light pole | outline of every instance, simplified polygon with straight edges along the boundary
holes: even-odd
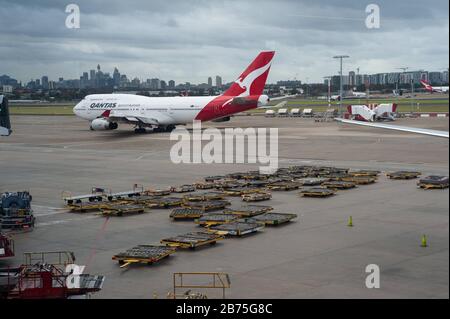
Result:
[[[328,102],[328,109],[331,109],[331,82],[332,76],[327,76],[323,78],[327,80],[328,88],[327,98]]]
[[[339,55],[332,58],[337,59],[341,60],[340,61],[340,85],[339,104],[339,116],[342,117],[342,108],[343,90],[343,59],[345,58],[349,58],[349,56],[347,55]]]

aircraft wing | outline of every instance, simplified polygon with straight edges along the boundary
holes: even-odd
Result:
[[[258,109],[266,109],[279,108],[284,107],[287,103],[287,101],[282,101],[284,102],[281,102],[273,106],[268,106],[258,107]]]
[[[286,96],[282,96],[274,97],[270,98],[270,101],[274,101],[281,100],[283,99],[296,97],[298,95],[284,95]]]
[[[361,126],[365,126],[379,128],[395,130],[420,134],[438,137],[449,138],[449,132],[445,131],[434,130],[403,126],[386,124],[380,123],[367,122],[335,118],[335,120],[342,123],[359,125]]]
[[[112,122],[122,122],[132,124],[136,124],[140,123],[150,125],[164,125],[172,123],[173,119],[168,115],[164,113],[157,111],[148,111],[143,114],[139,112],[135,111],[131,112],[127,112],[111,110],[111,111],[107,119]]]

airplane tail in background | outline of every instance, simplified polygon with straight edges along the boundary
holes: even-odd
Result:
[[[433,87],[426,81],[424,80],[422,80],[420,81],[423,86],[424,86],[426,90],[431,92],[433,91]]]
[[[274,56],[275,52],[273,51],[264,51],[260,53],[246,69],[223,95],[226,96],[240,97],[254,95],[259,95],[263,94],[264,87],[270,70],[272,60]]]

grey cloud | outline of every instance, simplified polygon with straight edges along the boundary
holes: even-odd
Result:
[[[0,0],[0,31],[0,73],[7,73],[25,81],[47,73],[52,79],[62,75],[77,78],[81,72],[94,67],[99,63],[108,72],[116,65],[123,72],[143,79],[156,76],[166,79],[172,78],[178,81],[205,82],[207,76],[221,74],[226,81],[233,80],[260,50],[269,49],[278,51],[269,80],[290,79],[295,77],[305,80],[307,76],[312,81],[322,81],[321,77],[337,71],[337,63],[330,57],[341,52],[353,56],[346,64],[346,69],[360,67],[362,72],[382,72],[406,63],[413,68],[427,68],[441,70],[448,64],[448,0],[416,1],[352,1],[348,0],[320,1],[139,1],[44,1]],[[364,26],[366,4],[375,2],[381,6],[381,30],[369,30]],[[65,5],[70,2],[77,3],[81,10],[81,28],[73,31],[65,28]]]

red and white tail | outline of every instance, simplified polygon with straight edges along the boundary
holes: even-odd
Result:
[[[206,121],[225,117],[237,113],[258,107],[259,103],[263,101],[267,103],[269,97],[262,95],[264,88],[270,69],[272,59],[275,53],[274,51],[265,51],[260,53],[231,86],[222,95],[218,96],[208,103],[199,113],[196,117],[196,120]]]
[[[260,53],[246,69],[223,95],[226,96],[239,96],[262,95],[264,88],[269,72],[271,66],[271,62],[274,56],[275,52],[273,51],[264,51]]]
[[[433,87],[426,81],[424,80],[422,80],[420,81],[423,86],[424,86],[426,90],[431,92],[433,91]]]

